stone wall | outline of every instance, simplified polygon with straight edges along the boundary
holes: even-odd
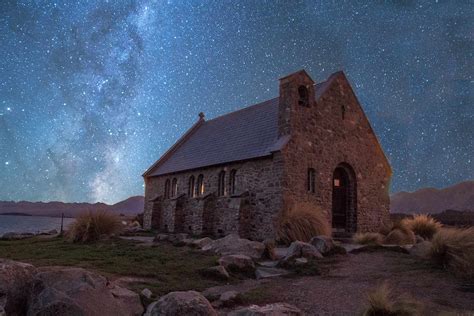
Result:
[[[341,73],[334,74],[329,80],[329,87],[319,100],[306,108],[297,104],[297,87],[302,84],[306,85],[311,81],[304,72],[286,78],[281,82],[280,95],[280,106],[287,107],[286,111],[290,113],[290,121],[291,127],[284,130],[291,130],[291,139],[282,152],[285,168],[282,183],[283,196],[285,209],[289,209],[299,203],[310,203],[320,208],[331,222],[333,173],[336,167],[342,163],[349,165],[353,169],[356,179],[356,212],[357,224],[355,228],[359,231],[375,231],[389,216],[389,184],[391,171],[374,134],[345,76]],[[316,172],[316,193],[310,193],[307,189],[307,168],[314,168]],[[309,99],[314,100],[314,94]]]
[[[276,153],[272,156],[243,162],[233,163],[223,166],[214,166],[193,171],[189,171],[155,177],[145,178],[145,204],[144,227],[148,229],[151,228],[153,204],[158,202],[162,211],[163,224],[156,228],[162,230],[174,231],[176,210],[184,210],[185,216],[184,231],[197,235],[210,233],[202,230],[211,226],[212,236],[225,235],[231,233],[242,233],[253,239],[263,239],[273,236],[273,225],[277,214],[281,209],[281,197],[280,182],[283,166],[280,153]],[[205,192],[203,196],[193,197],[188,196],[189,177],[194,176],[196,181],[201,173],[204,177]],[[174,197],[167,199],[163,198],[165,181],[177,178],[178,186],[178,198]],[[221,197],[217,196],[218,174],[223,170],[225,171],[226,195]],[[232,169],[236,170],[236,190],[232,197],[229,193],[229,177]],[[203,216],[208,219],[210,213],[212,217],[212,223],[203,223]]]

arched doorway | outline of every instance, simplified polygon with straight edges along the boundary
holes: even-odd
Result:
[[[356,177],[352,167],[345,163],[341,163],[335,168],[333,175],[332,188],[333,186],[332,195],[332,226],[335,231],[354,232],[357,230],[357,209],[356,211],[357,203]]]

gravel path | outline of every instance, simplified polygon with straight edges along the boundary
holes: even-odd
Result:
[[[410,255],[386,251],[352,254],[342,257],[329,265],[330,271],[324,276],[281,278],[264,281],[253,281],[253,284],[235,285],[235,289],[243,291],[260,286],[265,288],[266,298],[264,303],[277,302],[287,302],[300,308],[308,315],[358,315],[363,308],[366,301],[367,293],[383,281],[387,281],[392,288],[395,296],[400,295],[415,299],[425,305],[425,315],[436,315],[440,312],[464,312],[463,316],[474,313],[474,293],[462,291],[459,282],[444,271],[433,268]]]

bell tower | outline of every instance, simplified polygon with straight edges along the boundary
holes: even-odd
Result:
[[[292,118],[297,111],[310,111],[315,105],[315,93],[314,82],[304,69],[296,72],[279,79],[280,82],[279,87],[279,137],[291,134],[291,122]]]

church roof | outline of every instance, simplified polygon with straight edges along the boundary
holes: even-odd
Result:
[[[145,172],[144,176],[156,176],[215,165],[269,156],[274,152],[281,150],[288,140],[289,136],[278,138],[278,115],[279,97],[258,104],[247,107],[207,121],[202,118],[185,134],[156,162]],[[316,100],[320,97],[328,85],[323,82],[315,86]]]

